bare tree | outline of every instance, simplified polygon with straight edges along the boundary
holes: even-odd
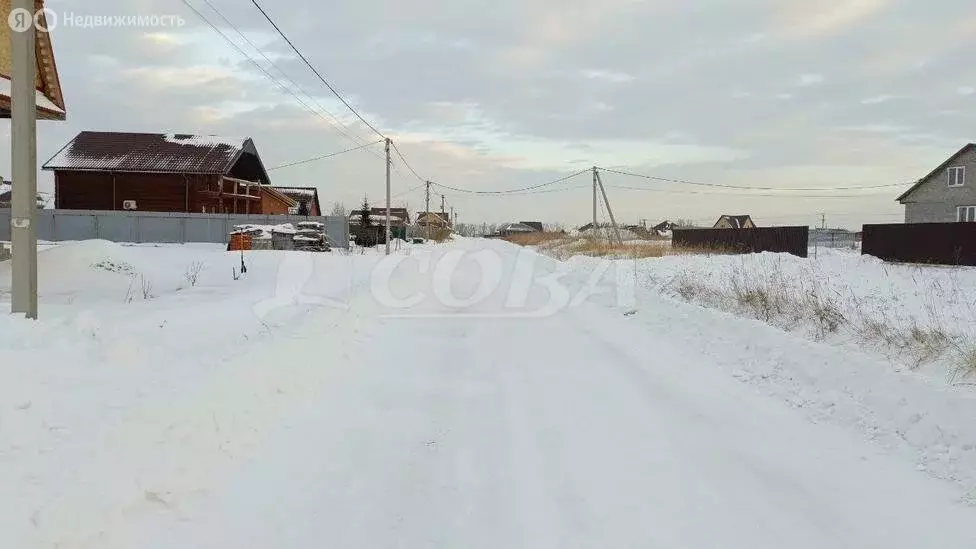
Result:
[[[333,205],[331,215],[336,216],[340,216],[345,217],[347,214],[346,208],[342,202],[336,201]]]

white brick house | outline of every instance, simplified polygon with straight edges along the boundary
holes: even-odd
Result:
[[[976,222],[976,144],[969,143],[934,170],[920,180],[896,200],[905,205],[905,223]]]

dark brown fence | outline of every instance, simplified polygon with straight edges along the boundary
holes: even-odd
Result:
[[[863,226],[862,254],[874,256],[884,260],[907,262],[976,266],[976,223],[922,223],[920,224],[876,224]]]
[[[673,234],[672,247],[677,248],[690,248],[714,250],[732,253],[784,252],[801,257],[807,257],[808,249],[809,227],[770,227],[743,229],[674,229]]]

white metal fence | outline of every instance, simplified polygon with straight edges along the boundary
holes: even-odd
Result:
[[[211,214],[88,210],[39,210],[37,219],[38,239],[48,241],[70,241],[100,239],[116,242],[147,243],[184,243],[197,242],[226,243],[235,225],[248,224],[270,225],[306,221],[317,221],[325,224],[326,232],[334,247],[348,247],[349,233],[348,220],[343,216],[250,215],[238,214]],[[0,209],[0,240],[10,240],[11,224],[11,209]]]

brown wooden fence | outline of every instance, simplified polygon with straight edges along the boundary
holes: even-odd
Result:
[[[809,227],[771,227],[740,229],[674,229],[673,234],[672,247],[677,248],[690,248],[723,251],[732,253],[784,252],[805,258],[808,254]]]
[[[874,256],[884,260],[907,262],[976,266],[976,223],[922,223],[920,224],[875,224],[863,226],[862,254]]]

